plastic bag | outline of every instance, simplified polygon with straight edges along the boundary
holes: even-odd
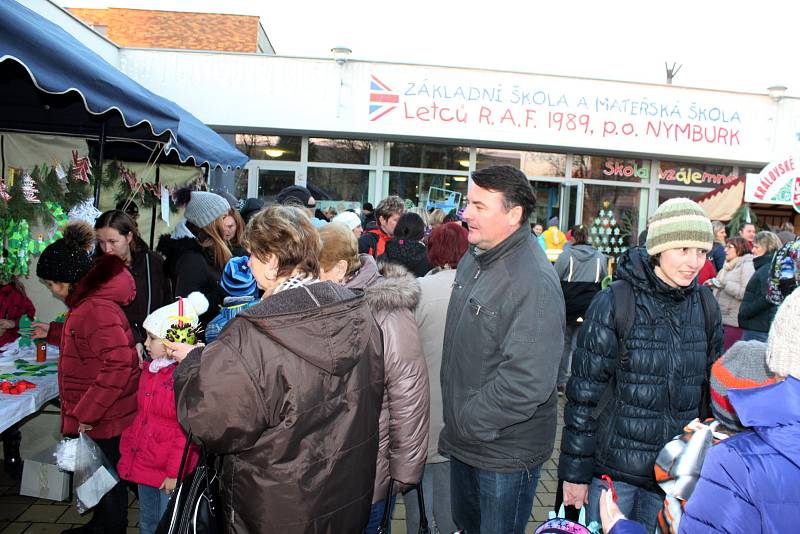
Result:
[[[85,432],[78,435],[75,456],[75,467],[73,479],[73,488],[76,499],[76,505],[78,512],[82,514],[97,505],[101,498],[120,481],[114,468],[94,441]]]
[[[60,441],[54,454],[58,468],[63,471],[71,472],[75,471],[76,454],[78,439],[76,438],[67,438]]]

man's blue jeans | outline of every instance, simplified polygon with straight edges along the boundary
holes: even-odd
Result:
[[[458,527],[465,530],[467,534],[523,534],[529,519],[540,471],[539,467],[508,473],[491,471],[470,466],[452,457],[451,462],[451,492],[453,519]]]
[[[627,518],[643,525],[648,533],[655,533],[658,512],[663,505],[664,495],[659,492],[646,490],[627,483],[615,481],[614,486],[617,496],[617,503],[621,511]],[[600,493],[603,487],[600,479],[594,478],[590,484],[586,519],[588,523],[595,521],[600,522]]]
[[[371,506],[369,518],[367,526],[364,531],[364,534],[376,534],[383,518],[386,502],[385,498],[384,500],[375,503]],[[396,495],[393,495],[390,504],[390,512],[389,531],[391,531],[391,516],[396,500]]]

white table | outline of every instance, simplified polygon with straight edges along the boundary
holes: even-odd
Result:
[[[10,428],[28,416],[37,412],[47,402],[58,397],[58,385],[57,372],[43,376],[16,376],[12,378],[0,378],[9,381],[26,380],[37,385],[35,388],[16,395],[0,393],[0,433]],[[0,352],[0,375],[19,372],[15,360],[22,359],[29,363],[36,365],[57,363],[59,352],[57,346],[47,345],[47,362],[36,362],[36,352],[35,347],[18,347],[17,342],[4,346],[5,352]],[[46,368],[56,370],[57,366],[51,365]]]

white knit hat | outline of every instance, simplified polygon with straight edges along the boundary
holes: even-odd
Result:
[[[337,223],[341,223],[347,226],[351,231],[362,225],[361,220],[358,215],[353,212],[345,211],[333,217],[332,222]]]
[[[168,330],[174,325],[178,323],[179,318],[185,323],[189,323],[193,326],[197,326],[199,322],[199,316],[208,310],[209,304],[205,296],[199,292],[192,292],[188,296],[154,311],[145,318],[142,326],[147,332],[160,339],[165,339]],[[178,311],[182,305],[183,311],[182,316]]]
[[[800,290],[794,290],[781,304],[776,313],[769,332],[766,358],[767,364],[771,371],[782,376],[793,376],[800,379],[800,351],[795,344],[798,331],[800,331]]]

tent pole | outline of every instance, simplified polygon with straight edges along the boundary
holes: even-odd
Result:
[[[157,205],[153,204],[151,212],[151,221],[150,236],[149,245],[151,249],[153,249],[154,243],[155,228],[157,212]],[[160,163],[156,167],[156,171],[155,184],[157,188],[160,188]]]
[[[95,208],[99,209],[101,182],[103,172],[104,158],[104,147],[106,140],[106,127],[105,122],[101,124],[101,128],[99,142],[98,169],[95,181],[94,194],[94,204]]]

